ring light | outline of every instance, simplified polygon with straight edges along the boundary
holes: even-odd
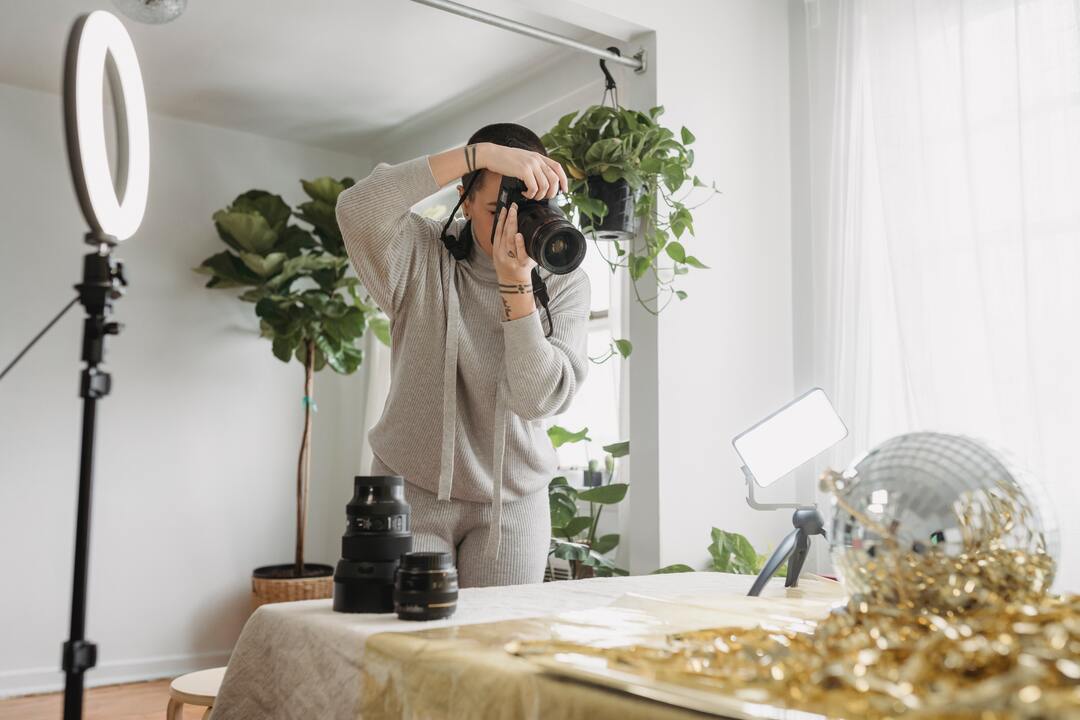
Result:
[[[68,155],[72,174],[83,215],[93,231],[107,241],[119,242],[132,236],[142,221],[147,200],[149,175],[149,140],[146,101],[139,64],[132,41],[122,23],[113,14],[96,10],[76,20],[69,38],[64,75],[64,108]],[[117,187],[113,185],[106,146],[102,86],[108,68],[117,129]]]

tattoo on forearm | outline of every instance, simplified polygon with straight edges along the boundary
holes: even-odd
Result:
[[[474,170],[473,164],[470,158],[469,150],[471,146],[467,146],[463,148],[467,169],[469,173],[472,173]]]
[[[511,314],[511,308],[509,303],[505,297],[502,297],[502,301],[504,309],[505,319],[509,321]]]
[[[471,153],[471,165],[473,170],[477,170],[477,158],[476,156],[477,152],[477,148],[475,144],[469,146]]]
[[[531,285],[522,283],[511,284],[507,283],[499,283],[500,294],[529,294],[533,292]]]

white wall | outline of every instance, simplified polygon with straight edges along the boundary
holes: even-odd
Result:
[[[258,337],[253,306],[236,300],[234,291],[203,289],[206,278],[189,269],[222,248],[209,216],[244,190],[255,187],[281,193],[290,204],[304,199],[298,178],[367,174],[367,160],[243,133],[151,115],[152,180],[146,217],[139,235],[118,248],[131,285],[115,316],[127,326],[120,336],[108,338],[105,369],[113,374],[113,392],[99,404],[87,633],[99,646],[99,665],[86,676],[89,684],[176,674],[190,669],[223,664],[249,612],[251,570],[258,565],[290,562],[293,553],[295,472],[302,425],[303,368],[274,359],[268,342]],[[78,304],[40,341],[0,385],[0,559],[0,695],[61,687],[60,650],[68,631],[80,433],[79,362],[83,310]],[[59,96],[0,85],[0,206],[4,222],[0,276],[0,363],[5,365],[72,296],[81,272],[83,223],[68,175]],[[339,553],[333,541],[344,529],[343,504],[351,493],[351,468],[347,462],[351,398],[362,408],[363,374],[342,378],[329,371],[318,374],[308,561],[334,563]]]
[[[717,184],[723,194],[695,212],[696,239],[688,240],[688,248],[713,269],[692,272],[681,282],[690,297],[662,313],[657,327],[656,409],[631,405],[632,416],[655,411],[658,419],[658,565],[682,562],[702,568],[708,559],[709,530],[713,526],[745,533],[760,551],[775,545],[791,527],[788,514],[755,512],[747,506],[738,460],[729,443],[733,436],[793,396],[789,70],[788,63],[788,9],[785,0],[690,0],[673,5],[639,0],[582,0],[581,4],[656,30],[656,50],[652,57],[657,102],[667,108],[662,120],[673,129],[685,124],[696,134],[694,173]],[[763,494],[767,499],[794,498],[795,484],[786,480]],[[637,343],[630,364],[631,383],[642,353],[649,349]],[[652,569],[632,558],[635,573]]]

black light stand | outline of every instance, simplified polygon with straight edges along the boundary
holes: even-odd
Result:
[[[755,479],[749,469],[744,465],[742,469],[747,483],[747,502],[752,508],[760,510],[770,510],[786,508],[795,508],[791,521],[795,529],[785,537],[766,563],[753,584],[747,596],[759,596],[769,580],[786,560],[790,559],[786,576],[785,587],[796,587],[802,567],[810,547],[810,535],[820,535],[825,537],[824,522],[815,506],[806,506],[795,503],[758,503],[754,496]]]
[[[796,587],[802,567],[810,546],[810,535],[826,536],[823,520],[815,507],[806,507],[795,510],[792,519],[795,530],[788,534],[773,553],[762,569],[747,596],[759,596],[769,580],[786,560],[790,559],[785,580],[785,587]]]
[[[70,639],[63,645],[62,666],[65,672],[64,720],[75,720],[82,717],[83,693],[83,673],[96,665],[97,646],[85,639],[86,599],[93,473],[93,455],[97,400],[108,395],[111,388],[111,375],[97,368],[103,360],[105,336],[119,334],[123,326],[119,323],[106,320],[114,301],[122,296],[127,282],[124,276],[122,263],[110,255],[117,242],[112,237],[91,232],[85,236],[87,242],[97,247],[96,251],[84,255],[83,281],[75,286],[87,314],[84,324],[82,359],[87,365],[81,372],[80,395],[84,399],[83,410],[79,485],[70,629]]]

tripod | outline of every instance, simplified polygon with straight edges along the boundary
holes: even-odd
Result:
[[[62,666],[65,673],[64,720],[82,718],[84,672],[96,665],[97,645],[85,639],[86,599],[93,472],[93,453],[96,419],[96,401],[109,395],[111,387],[111,375],[98,369],[103,358],[105,336],[119,334],[123,325],[106,319],[114,301],[120,298],[127,283],[124,277],[122,262],[113,260],[111,252],[117,242],[112,237],[91,232],[86,235],[86,242],[97,246],[97,251],[84,255],[82,282],[75,286],[87,314],[84,324],[82,358],[86,365],[81,374],[80,395],[84,399],[83,406],[80,468],[70,628],[69,640],[63,644]]]
[[[784,587],[796,587],[801,570],[810,546],[810,535],[827,536],[823,527],[824,522],[815,507],[795,509],[792,520],[795,530],[788,534],[773,553],[762,569],[748,594],[750,596],[759,596],[768,581],[784,562],[790,559]]]
[[[809,550],[811,534],[825,537],[824,522],[815,506],[808,506],[792,503],[761,503],[756,500],[754,493],[754,478],[748,467],[744,465],[742,469],[747,485],[747,502],[753,508],[759,510],[772,510],[786,508],[794,508],[792,522],[795,530],[788,534],[773,553],[762,569],[747,596],[759,596],[768,581],[784,562],[790,558],[784,587],[796,587],[801,570]]]

